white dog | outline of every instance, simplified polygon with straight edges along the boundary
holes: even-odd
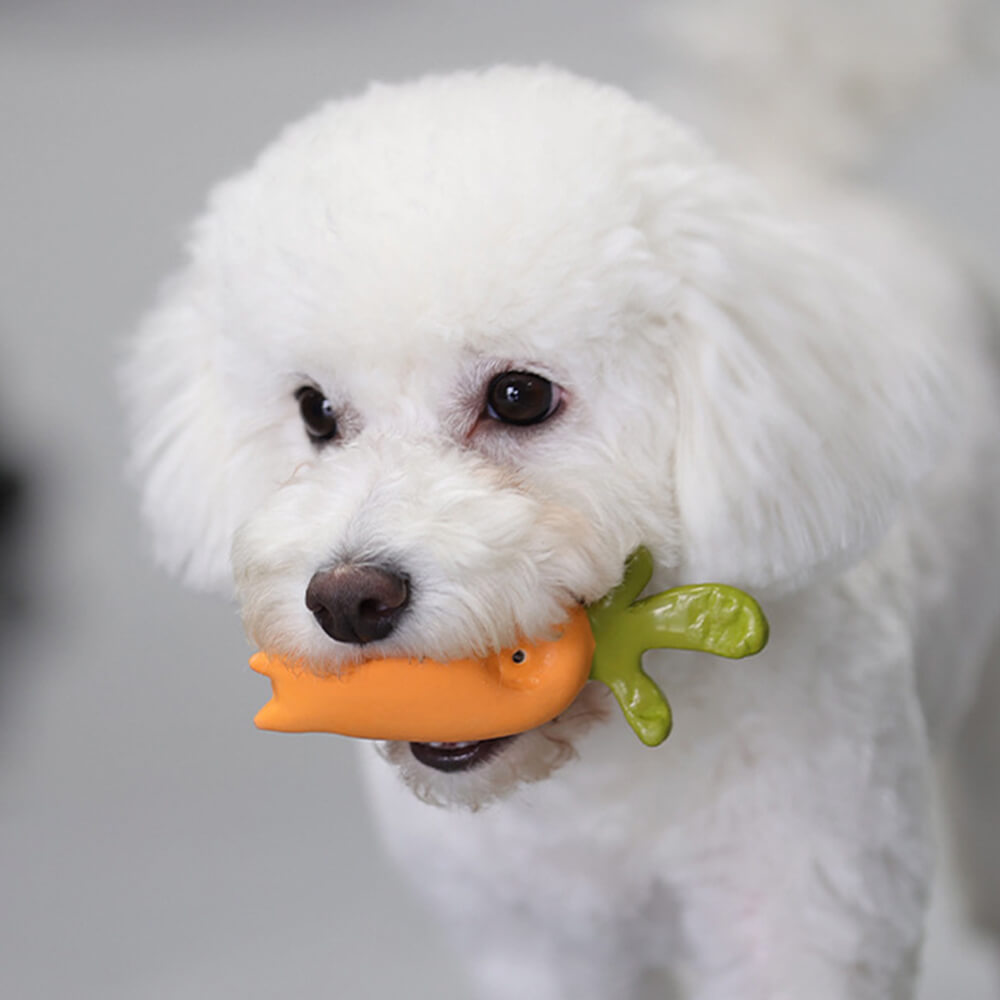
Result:
[[[1000,629],[1000,408],[995,345],[974,294],[924,233],[844,190],[789,188],[780,203],[673,122],[620,92],[552,70],[496,69],[385,87],[328,106],[286,131],[249,171],[218,188],[193,240],[189,265],[145,324],[128,373],[146,501],[162,560],[200,585],[234,577],[249,634],[263,647],[328,665],[372,655],[462,656],[550,630],[575,602],[596,600],[619,582],[627,555],[642,543],[655,555],[654,588],[712,580],[744,587],[762,602],[772,625],[768,649],[743,663],[678,651],[649,653],[645,664],[673,700],[676,732],[656,751],[639,745],[604,689],[592,684],[556,721],[510,740],[366,748],[367,774],[389,848],[450,924],[484,998],[592,1000],[638,996],[658,967],[697,1000],[901,1000],[912,997],[929,879],[928,780],[931,745],[955,735],[976,699],[978,716],[963,731],[965,817],[980,917],[1000,932],[1000,778],[974,761],[999,750],[1000,679],[982,673]]]

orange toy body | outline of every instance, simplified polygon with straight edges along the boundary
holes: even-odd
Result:
[[[570,705],[589,678],[595,643],[585,609],[575,608],[555,639],[548,642],[528,643],[478,659],[464,659],[445,662],[411,658],[373,660],[345,666],[340,674],[317,675],[304,666],[261,652],[250,659],[252,669],[271,678],[273,695],[254,720],[258,728],[288,732],[326,731],[354,737],[421,742],[457,742],[489,739],[523,732],[551,720]]]

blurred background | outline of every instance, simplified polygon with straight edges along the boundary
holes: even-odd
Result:
[[[0,997],[11,1000],[324,997],[458,1000],[468,995],[461,971],[394,871],[382,862],[346,740],[330,736],[287,738],[257,733],[249,722],[268,692],[246,666],[247,649],[234,608],[221,598],[187,593],[153,569],[124,472],[125,450],[113,376],[123,341],[177,260],[184,229],[214,181],[243,166],[283,125],[328,98],[356,92],[369,81],[504,61],[557,63],[655,98],[664,94],[662,44],[648,3],[579,0],[509,0],[505,3],[385,0],[199,0],[0,0],[0,609]],[[897,128],[872,169],[875,180],[917,205],[980,259],[1000,261],[1000,77],[973,67],[936,87],[920,120]],[[936,893],[922,999],[999,1000],[1000,979],[983,944],[963,926],[947,866]]]

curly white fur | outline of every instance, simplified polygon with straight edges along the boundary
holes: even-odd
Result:
[[[598,692],[469,775],[445,776],[418,765],[401,744],[364,756],[388,847],[452,924],[484,997],[580,1000],[636,995],[646,969],[666,965],[697,1000],[882,1000],[912,996],[930,866],[926,806],[929,743],[956,727],[972,698],[1000,613],[1000,411],[994,350],[974,296],[921,230],[834,188],[797,189],[778,201],[658,112],[616,91],[552,70],[499,69],[385,87],[328,106],[287,131],[249,171],[220,187],[192,239],[190,264],[146,323],[127,372],[145,502],[163,561],[201,585],[234,578],[249,629],[260,643],[335,666],[355,653],[323,634],[302,603],[311,574],[340,560],[373,560],[401,567],[413,580],[413,610],[379,651],[448,656],[548,629],[572,600],[593,600],[618,581],[626,555],[641,542],[656,554],[656,585],[715,579],[753,589],[772,618],[772,644],[754,661],[732,663],[683,652],[646,658],[674,701],[677,731],[660,751],[644,749]],[[517,430],[481,420],[485,386],[497,371],[535,370],[564,388],[564,407],[548,423]],[[320,387],[338,411],[342,438],[319,451],[306,438],[292,393],[303,383]]]

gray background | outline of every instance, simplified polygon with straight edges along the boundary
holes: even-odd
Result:
[[[516,0],[505,5],[439,2],[204,2],[5,0],[0,21],[0,443],[29,473],[29,518],[22,530],[24,614],[0,647],[0,999],[58,998],[458,998],[467,995],[461,975],[430,923],[378,855],[347,742],[335,737],[282,738],[255,733],[249,721],[267,692],[244,665],[248,650],[233,608],[221,599],[188,594],[150,568],[131,493],[122,480],[123,446],[112,377],[120,344],[177,258],[179,237],[212,182],[242,165],[285,123],[327,97],[353,92],[370,80],[504,60],[553,61],[649,94],[657,71],[657,51],[632,4]],[[983,73],[935,93],[922,123],[896,135],[877,173],[981,251],[1000,253],[999,80]],[[1000,982],[983,945],[962,928],[948,878],[936,894],[923,999],[998,1000]]]

